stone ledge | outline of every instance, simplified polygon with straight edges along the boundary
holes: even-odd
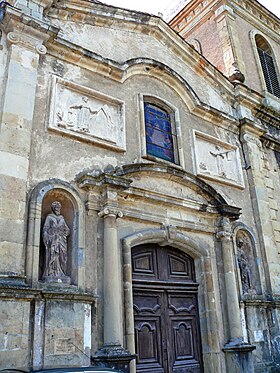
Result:
[[[98,297],[98,296],[94,294],[74,292],[72,288],[67,287],[66,291],[64,293],[62,288],[51,288],[45,290],[37,289],[33,289],[25,285],[20,286],[16,285],[2,285],[0,281],[0,300],[8,299],[21,301],[44,300],[69,301],[72,301],[86,303],[94,303]]]

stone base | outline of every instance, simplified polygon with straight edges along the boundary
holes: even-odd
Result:
[[[224,346],[223,351],[226,355],[227,372],[234,373],[254,373],[254,367],[252,351],[256,349],[256,347],[248,343],[238,341],[238,342],[231,341]]]
[[[105,345],[100,349],[96,352],[92,359],[91,363],[96,366],[104,368],[111,368],[123,373],[129,373],[129,365],[132,360],[136,358],[136,354],[132,354],[127,350],[126,350],[119,345],[111,344],[113,345]]]
[[[42,279],[44,283],[58,283],[71,284],[71,280],[70,277],[66,276],[47,276]]]

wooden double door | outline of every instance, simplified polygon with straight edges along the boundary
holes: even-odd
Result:
[[[198,285],[195,281],[194,263],[192,258],[176,249],[169,247],[161,247],[157,245],[141,245],[132,249],[133,290],[135,335],[137,359],[137,373],[203,373],[198,312],[197,291]]]

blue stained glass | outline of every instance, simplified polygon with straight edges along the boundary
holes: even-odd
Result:
[[[147,154],[155,156],[169,161],[174,162],[174,158],[173,137],[170,116],[168,112],[154,105],[147,103],[144,104],[145,112],[146,134],[146,138]]]
[[[169,119],[169,113],[157,107],[157,106],[146,103],[145,102],[144,109],[145,107],[145,112],[151,113],[152,115],[156,115],[156,116],[164,118]]]
[[[171,162],[174,162],[174,155],[173,151],[162,148],[153,144],[147,143],[147,150],[148,154],[153,155],[153,156],[167,160]]]
[[[170,133],[164,132],[161,131],[147,126],[146,129],[146,136],[147,142],[169,149],[173,149],[172,139],[172,135]]]

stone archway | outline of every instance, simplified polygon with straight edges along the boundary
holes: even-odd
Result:
[[[148,229],[143,231],[139,231],[122,239],[123,253],[124,277],[124,297],[125,325],[126,347],[135,354],[134,310],[133,312],[133,286],[132,275],[133,271],[132,258],[132,254],[134,247],[147,244],[156,244],[163,248],[171,246],[186,255],[192,258],[197,278],[201,279],[198,289],[198,302],[200,310],[201,336],[202,346],[206,346],[207,351],[203,348],[202,354],[203,358],[205,371],[215,371],[220,372],[223,364],[223,356],[220,350],[220,336],[218,331],[213,335],[212,330],[219,330],[220,321],[221,315],[218,307],[219,301],[218,296],[217,285],[213,277],[213,263],[210,252],[211,248],[204,242],[199,241],[181,233],[174,227],[166,227],[162,229]],[[132,362],[130,372],[136,373],[136,367],[135,362]],[[211,304],[211,307],[207,306]]]

